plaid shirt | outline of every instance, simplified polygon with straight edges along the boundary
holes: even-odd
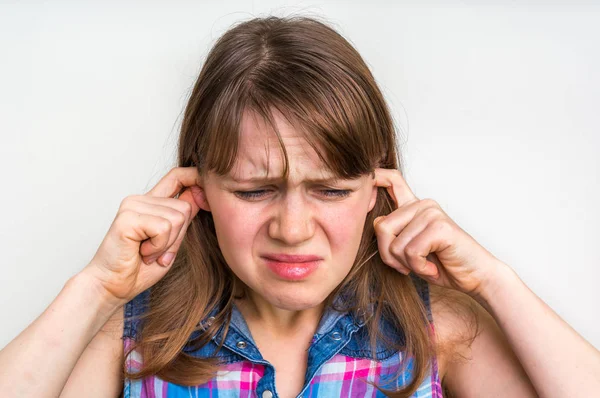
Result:
[[[407,384],[412,376],[413,360],[409,357],[407,369],[395,380],[403,358],[403,352],[393,350],[379,342],[375,357],[372,357],[364,320],[350,313],[341,313],[329,308],[323,316],[308,350],[308,364],[303,388],[297,397],[383,397],[383,393],[364,381],[373,382],[386,389],[397,389]],[[201,385],[193,386],[184,386],[166,382],[155,376],[139,380],[125,380],[124,398],[147,398],[212,397],[216,398],[243,397],[269,398],[278,396],[275,387],[275,368],[262,357],[240,312],[234,305],[229,332],[224,337],[222,327],[210,343],[195,351],[183,349],[189,354],[199,357],[211,356],[219,343],[223,340],[223,348],[216,354],[223,362],[221,369],[213,379]],[[143,312],[149,291],[147,290],[125,305],[124,349],[128,349],[136,337],[138,324],[126,318]],[[429,373],[412,397],[443,398],[437,366],[437,362],[434,357]],[[413,280],[428,311],[428,319],[432,321],[427,282],[415,276]],[[134,372],[140,368],[142,359],[137,351],[133,351],[126,359],[128,369]],[[392,332],[401,342],[404,335],[382,320],[382,329],[389,337]],[[196,331],[189,339],[195,338]],[[215,309],[209,316],[214,315]]]

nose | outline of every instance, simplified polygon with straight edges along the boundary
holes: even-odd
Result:
[[[291,246],[300,244],[310,239],[314,234],[315,228],[312,209],[300,192],[292,192],[288,191],[284,197],[278,202],[275,216],[271,221],[268,229],[270,237]]]

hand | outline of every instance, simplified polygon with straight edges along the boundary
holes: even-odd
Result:
[[[434,284],[455,289],[474,296],[479,295],[500,264],[499,260],[477,242],[454,222],[441,208],[437,202],[431,199],[419,200],[413,193],[398,170],[377,168],[375,172],[375,186],[385,187],[395,203],[397,209],[385,216],[378,217],[373,221],[381,258],[388,265],[407,275],[413,271],[420,277]]]
[[[196,167],[178,168],[171,169],[147,194],[128,196],[122,201],[113,223],[91,262],[82,272],[87,274],[91,274],[111,300],[120,303],[125,303],[160,280],[167,273],[182,242],[189,225],[199,211],[203,198],[203,192],[200,186],[201,182]],[[177,199],[173,197],[180,193]]]

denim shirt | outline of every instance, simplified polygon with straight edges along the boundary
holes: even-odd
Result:
[[[308,361],[303,388],[297,397],[322,397],[344,396],[353,397],[384,396],[379,390],[364,382],[365,378],[387,389],[397,389],[408,383],[412,375],[412,358],[408,358],[408,367],[404,374],[394,381],[404,353],[391,349],[378,340],[374,357],[365,325],[370,314],[341,313],[330,307],[325,310],[308,350]],[[213,380],[198,386],[183,386],[164,381],[155,376],[139,380],[125,380],[124,398],[153,397],[254,397],[267,398],[278,397],[275,382],[275,368],[263,358],[240,311],[233,305],[230,326],[226,336],[223,325],[210,342],[198,350],[185,346],[182,350],[190,355],[201,358],[215,356],[221,360],[223,369]],[[137,336],[138,322],[126,318],[143,313],[149,294],[149,288],[125,305],[124,344],[126,350]],[[413,397],[442,397],[441,385],[436,362],[434,357],[433,367]],[[426,307],[428,318],[432,322],[427,282],[413,275],[417,290]],[[405,338],[404,333],[385,320],[380,320],[381,331],[387,336],[403,343]],[[139,369],[142,359],[135,350],[126,359],[129,371]],[[215,308],[199,326],[207,327],[219,310]],[[190,336],[190,341],[201,332],[197,331]],[[214,353],[222,341],[223,345],[219,352]]]

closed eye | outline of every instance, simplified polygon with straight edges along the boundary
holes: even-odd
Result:
[[[243,199],[251,200],[256,199],[260,199],[268,194],[269,190],[256,190],[254,191],[234,191],[235,195]],[[318,191],[324,196],[330,198],[341,198],[346,197],[353,191],[348,190],[324,189]]]
[[[254,191],[236,191],[234,192],[235,194],[243,199],[257,199],[263,196],[265,192],[268,192],[265,190],[258,190]]]
[[[351,192],[350,190],[339,190],[330,189],[326,190],[321,190],[321,191],[325,196],[336,197],[344,197],[348,196]]]

